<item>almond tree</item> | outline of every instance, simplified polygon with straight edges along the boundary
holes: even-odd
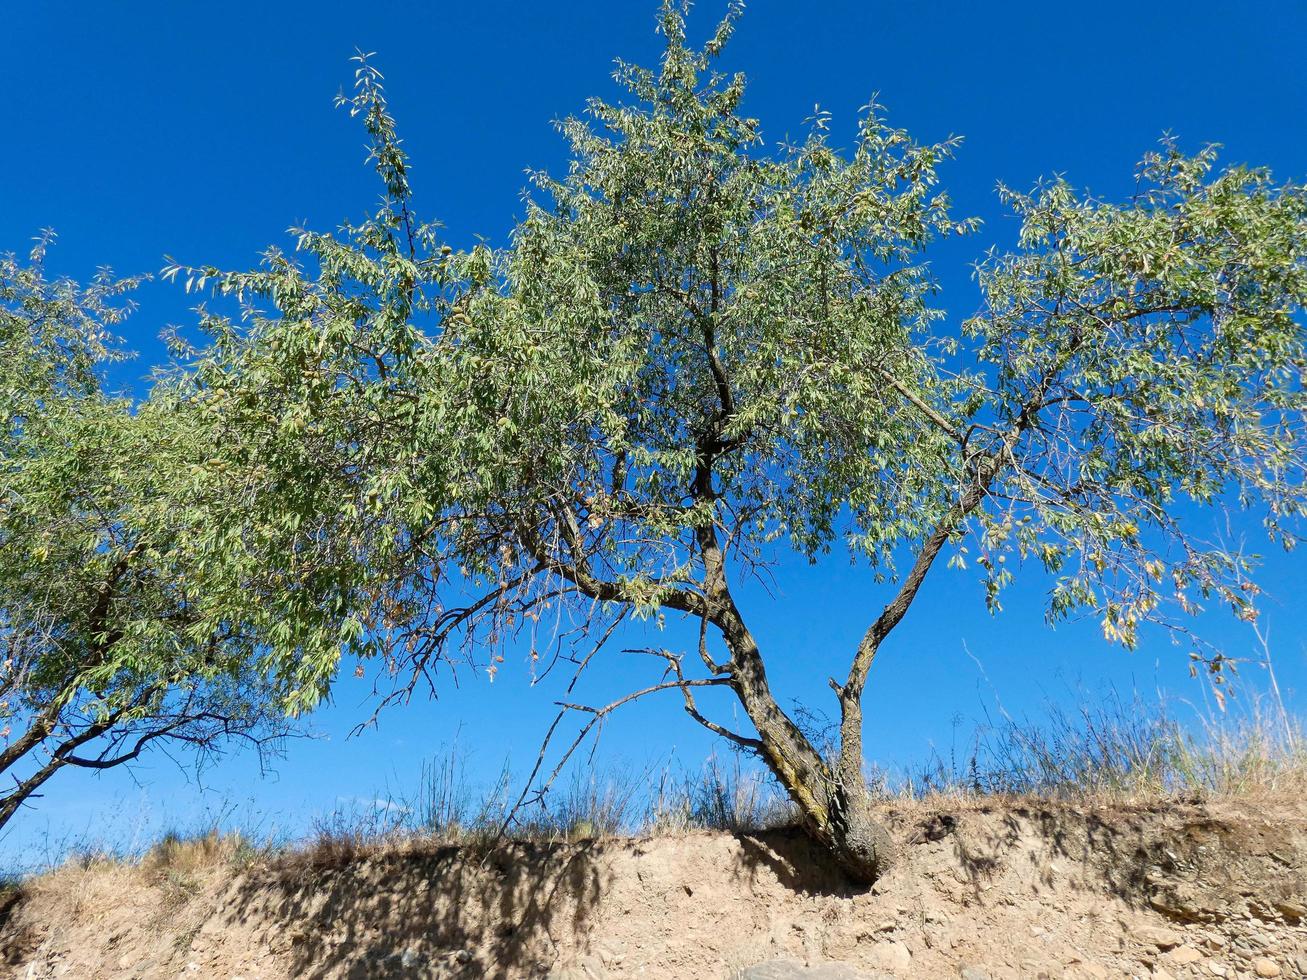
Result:
[[[326,688],[343,652],[386,657],[404,695],[459,648],[493,668],[519,639],[534,663],[551,662],[563,642],[583,669],[627,617],[683,617],[698,626],[698,651],[651,650],[666,672],[609,705],[563,704],[584,717],[578,740],[624,702],[675,691],[693,720],[758,756],[791,796],[807,828],[857,880],[872,881],[887,867],[893,844],[872,814],[864,774],[863,720],[869,671],[939,561],[976,565],[992,609],[1018,569],[1042,570],[1050,582],[1048,618],[1096,615],[1108,640],[1135,645],[1141,623],[1160,623],[1187,637],[1186,616],[1210,600],[1254,616],[1248,558],[1204,538],[1201,504],[1253,510],[1273,540],[1292,547],[1304,508],[1303,300],[1307,299],[1307,192],[1255,168],[1218,167],[1213,149],[1188,157],[1169,141],[1141,162],[1136,195],[1118,204],[1079,194],[1062,179],[1002,196],[1022,223],[1016,251],[988,254],[977,268],[985,306],[960,324],[929,305],[935,288],[922,257],[934,239],[976,230],[952,215],[936,173],[958,142],[922,146],[869,106],[842,151],[819,113],[802,143],[766,149],[757,122],[740,113],[745,81],[713,70],[739,13],[735,9],[701,51],[687,46],[681,8],[667,4],[660,20],[668,45],[657,70],[618,64],[629,102],[588,104],[586,116],[559,125],[573,152],[566,176],[541,175],[509,249],[456,252],[411,217],[407,166],[375,70],[364,60],[346,105],[366,122],[388,200],[373,220],[330,234],[299,232],[303,264],[275,251],[256,273],[173,266],[168,273],[247,303],[242,317],[205,316],[214,341],[177,380],[177,404],[213,404],[239,472],[264,464],[281,475],[222,521],[272,526],[285,513],[281,581],[311,582],[321,561],[339,586],[334,618],[316,619],[314,651],[287,641],[276,656],[296,666],[306,708]],[[867,566],[868,599],[881,607],[830,686],[840,711],[838,746],[824,755],[777,702],[765,664],[792,654],[752,631],[738,585],[788,550],[815,561],[839,543]],[[750,727],[731,731],[694,698],[710,686],[737,698]],[[1222,656],[1193,640],[1192,654],[1220,678]],[[287,637],[305,616],[287,608]]]

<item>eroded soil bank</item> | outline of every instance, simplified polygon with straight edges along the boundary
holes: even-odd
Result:
[[[109,863],[70,866],[29,882],[0,909],[0,963],[10,977],[295,979],[300,977],[683,978],[814,976],[923,978],[1152,977],[1299,977],[1307,975],[1307,801],[1080,806],[1017,802],[901,809],[889,815],[906,855],[898,868],[869,893],[850,888],[801,834],[784,830],[737,836],[712,832],[558,845],[511,844],[490,853],[427,844],[361,856],[318,852],[180,871]]]

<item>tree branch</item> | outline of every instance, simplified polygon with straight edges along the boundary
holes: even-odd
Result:
[[[962,445],[965,441],[964,434],[936,410],[927,403],[884,368],[877,366],[871,370],[880,378],[892,387],[909,402],[919,410],[934,424],[956,442]]]

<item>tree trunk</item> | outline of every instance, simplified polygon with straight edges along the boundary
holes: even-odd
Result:
[[[870,886],[890,868],[895,852],[890,832],[874,817],[862,772],[860,714],[858,732],[852,740],[842,735],[842,751],[834,768],[778,705],[768,683],[762,656],[735,603],[726,580],[724,558],[713,525],[707,524],[695,529],[704,565],[705,623],[710,618],[720,631],[730,653],[730,683],[759,735],[756,749],[798,808],[807,832],[830,852],[851,879]],[[711,475],[711,451],[701,445],[693,495],[700,500],[714,500]],[[848,709],[849,693],[841,692],[846,730],[851,721]]]
[[[873,813],[859,759],[852,765],[844,754],[841,763],[834,770],[777,704],[770,690],[760,654],[750,635],[742,627],[728,632],[726,639],[732,651],[733,686],[759,735],[761,756],[798,808],[806,831],[831,854],[849,877],[863,885],[871,885],[889,870],[897,853],[891,835]]]
[[[856,781],[846,780],[829,788],[826,826],[812,828],[815,837],[829,848],[847,874],[861,884],[872,885],[892,867],[897,857],[897,847],[888,829],[874,814],[864,780],[859,772]]]

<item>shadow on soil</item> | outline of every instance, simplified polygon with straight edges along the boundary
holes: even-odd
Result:
[[[294,976],[370,978],[431,975],[454,978],[545,976],[558,964],[560,949],[589,949],[599,904],[612,885],[612,859],[642,850],[639,839],[560,844],[506,843],[479,857],[455,847],[325,862],[289,860],[240,877],[222,903],[228,923],[271,923],[282,932],[271,941]],[[810,894],[853,894],[857,889],[800,829],[781,829],[737,835],[741,846],[735,866],[725,870],[743,885],[767,868],[791,889]]]

